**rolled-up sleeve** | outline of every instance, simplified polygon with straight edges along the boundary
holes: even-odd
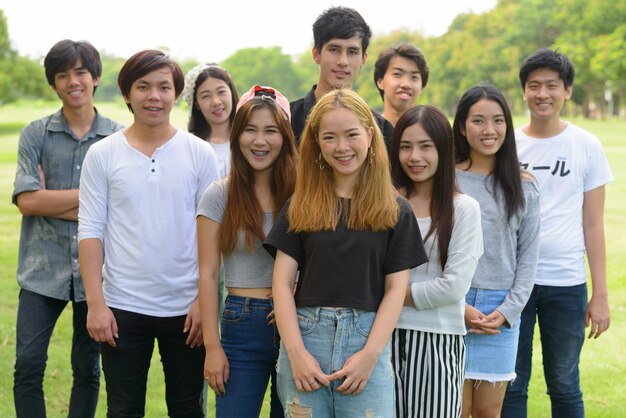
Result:
[[[40,121],[37,121],[24,128],[21,133],[18,144],[18,150],[16,174],[12,196],[12,203],[17,205],[17,196],[23,192],[41,190],[41,180],[39,176],[38,167],[40,163],[43,138],[41,134],[35,135],[36,132],[41,133],[42,128],[35,126]]]

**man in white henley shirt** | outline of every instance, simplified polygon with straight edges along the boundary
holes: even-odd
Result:
[[[169,123],[169,114],[183,87],[183,76],[179,66],[161,51],[147,50],[136,54],[127,61],[120,72],[118,82],[126,103],[135,117],[132,125],[100,141],[86,156],[80,185],[79,254],[88,305],[87,327],[91,337],[102,343],[102,359],[107,391],[107,417],[143,416],[147,377],[155,338],[158,342],[164,371],[169,416],[203,417],[202,398],[204,352],[197,299],[197,258],[195,217],[197,204],[205,188],[218,178],[218,162],[209,144],[190,134],[176,129]]]

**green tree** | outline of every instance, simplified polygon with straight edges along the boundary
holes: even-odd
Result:
[[[19,99],[28,99],[37,98],[52,99],[54,94],[47,84],[43,71],[39,62],[20,56],[11,48],[10,43],[7,20],[2,10],[0,10],[0,104],[12,102]]]
[[[118,85],[117,81],[119,73],[125,61],[125,59],[116,56],[103,51],[100,53],[102,64],[102,72],[99,86],[95,95],[97,101],[113,101],[122,100],[121,94]]]
[[[12,78],[13,72],[11,64],[16,54],[10,47],[10,42],[9,37],[7,20],[2,9],[0,11],[0,103],[12,101],[13,97],[11,90]]]
[[[269,48],[247,48],[239,50],[225,60],[222,64],[231,75],[240,95],[254,85],[268,85],[276,88],[290,100],[300,97],[301,88],[303,80],[291,56],[284,54],[279,46]]]

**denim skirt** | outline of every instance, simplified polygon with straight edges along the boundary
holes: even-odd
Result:
[[[492,382],[504,382],[513,381],[516,376],[515,370],[519,333],[519,318],[513,327],[509,328],[505,326],[500,327],[500,333],[496,335],[486,335],[467,333],[465,337],[466,347],[466,360],[465,379],[480,380]],[[504,300],[510,290],[499,290],[479,289],[471,287],[466,296],[466,303],[476,308],[486,315],[492,313]]]

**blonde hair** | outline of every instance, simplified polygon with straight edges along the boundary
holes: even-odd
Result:
[[[349,229],[380,231],[393,228],[397,222],[399,215],[399,206],[396,200],[397,195],[391,180],[388,155],[382,134],[369,107],[358,94],[348,89],[338,89],[327,93],[316,103],[309,116],[302,134],[295,189],[288,212],[290,230],[296,232],[312,232],[335,229],[342,213],[344,214],[346,223]],[[367,159],[360,168],[360,174],[349,205],[342,205],[335,191],[333,170],[329,167],[321,170],[319,158],[321,153],[318,134],[323,116],[338,108],[344,108],[353,112],[366,130],[373,129],[373,135]]]

